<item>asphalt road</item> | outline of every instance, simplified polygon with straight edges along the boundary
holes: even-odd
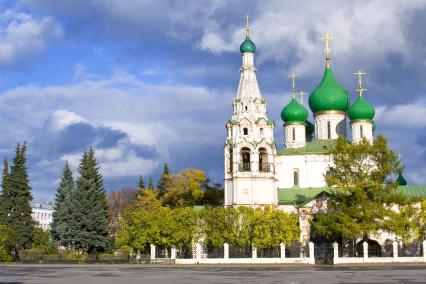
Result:
[[[389,284],[396,283],[401,284],[426,283],[426,265],[392,266],[380,266],[376,267],[360,266],[343,267],[337,266],[219,266],[156,266],[102,265],[68,266],[28,265],[17,266],[6,265],[0,267],[0,283],[18,284],[23,283],[56,284],[75,283],[80,284],[87,283],[106,284],[117,283],[122,284],[145,283],[153,284],[162,283],[256,283],[286,283],[291,284],[354,283]]]

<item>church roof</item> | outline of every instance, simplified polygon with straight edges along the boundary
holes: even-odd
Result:
[[[281,113],[281,117],[284,122],[288,124],[295,123],[305,123],[308,117],[308,113],[305,107],[302,105],[293,97],[287,105],[282,109]]]
[[[256,50],[256,46],[252,40],[251,40],[249,35],[247,35],[244,41],[241,43],[240,48],[240,52],[243,53],[249,52],[250,53],[255,53]]]
[[[307,144],[303,147],[297,148],[286,148],[282,149],[277,152],[278,155],[293,155],[314,154],[327,154],[332,152],[334,148],[337,143],[337,139],[333,139],[329,140],[316,140],[308,142],[305,143]]]
[[[313,200],[318,196],[324,193],[325,194],[329,193],[334,189],[327,187],[320,187],[316,188],[278,188],[278,205],[287,205],[289,204],[299,206],[305,204],[309,201]],[[397,191],[402,193],[409,198],[413,200],[426,199],[426,185],[408,185],[404,186],[398,186]]]
[[[370,121],[374,118],[375,112],[375,110],[373,106],[362,96],[358,96],[354,103],[348,108],[348,115],[351,121],[364,120],[370,120]]]
[[[346,112],[349,102],[349,98],[346,90],[339,84],[335,78],[331,69],[327,67],[325,70],[323,78],[319,85],[313,90],[309,98],[309,105],[312,111],[315,113],[323,111],[329,111],[334,110]]]

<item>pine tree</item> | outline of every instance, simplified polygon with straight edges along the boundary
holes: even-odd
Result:
[[[1,184],[2,190],[0,194],[0,223],[2,223],[6,224],[7,222],[7,212],[11,211],[12,206],[10,194],[10,190],[7,182],[9,174],[9,168],[7,159],[5,157],[4,162],[4,166],[2,178],[2,182]]]
[[[148,188],[150,189],[154,189],[154,185],[152,177],[150,175],[149,179]]]
[[[89,252],[99,252],[104,251],[108,248],[110,241],[109,236],[109,226],[108,213],[106,209],[106,198],[103,186],[103,179],[99,170],[99,166],[95,160],[93,147],[89,151],[84,153],[78,169],[79,176],[76,182],[76,189],[72,197],[71,204],[71,210],[73,214],[72,220],[70,220],[70,232],[72,236],[72,242],[74,247]]]
[[[145,184],[142,174],[139,178],[138,183],[138,189],[140,189],[145,188]]]
[[[167,164],[164,164],[163,171],[158,181],[157,186],[158,194],[160,197],[164,195],[166,191],[167,184],[169,180],[169,176],[170,174],[168,165]]]
[[[25,142],[21,147],[18,142],[16,149],[10,174],[6,179],[6,187],[10,193],[10,194],[7,198],[6,204],[12,204],[12,207],[8,210],[5,223],[17,233],[18,240],[18,246],[21,248],[27,248],[31,246],[34,223],[31,216],[32,212],[30,204],[32,198],[26,166],[26,152],[27,148]]]
[[[55,198],[55,202],[53,216],[53,221],[51,225],[51,233],[53,241],[62,245],[66,247],[70,245],[71,241],[69,232],[70,230],[69,226],[70,217],[72,217],[72,213],[70,209],[72,196],[74,188],[74,181],[72,176],[72,172],[67,162],[66,161],[61,179]]]

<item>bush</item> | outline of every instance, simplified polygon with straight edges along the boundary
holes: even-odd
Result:
[[[86,253],[73,250],[70,250],[65,253],[65,260],[79,262],[77,263],[82,263],[86,262],[89,258],[89,255]]]
[[[20,250],[18,252],[18,256],[19,260],[24,261],[41,261],[43,258],[43,251],[42,249],[32,248],[34,249]]]
[[[10,228],[5,225],[0,225],[0,262],[9,262],[14,260],[12,253],[12,252],[16,247],[17,243],[16,242],[16,234],[14,230]]]

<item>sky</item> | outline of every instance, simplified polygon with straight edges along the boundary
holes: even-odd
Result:
[[[360,69],[367,73],[364,82],[366,99],[376,106],[377,133],[388,137],[391,148],[400,153],[405,167],[404,175],[410,184],[426,184],[426,32],[426,1],[299,1],[242,1],[208,0],[204,1],[128,0],[28,0],[12,1],[0,0],[0,157],[12,159],[16,143],[26,141],[28,145],[28,171],[35,201],[53,200],[65,161],[69,162],[75,174],[83,151],[93,146],[104,177],[106,191],[135,186],[139,175],[158,177],[165,162],[174,173],[186,168],[202,168],[213,182],[223,182],[223,148],[226,136],[225,124],[231,117],[233,99],[237,90],[241,60],[239,45],[244,39],[245,15],[249,13],[252,39],[257,45],[255,61],[262,96],[266,99],[269,118],[276,122],[275,137],[278,148],[283,148],[284,136],[280,112],[290,99],[290,83],[287,77],[292,71],[299,74],[296,89],[309,94],[321,80],[324,69],[324,48],[320,38],[326,31],[332,35],[332,68],[338,80],[349,91],[352,102],[355,98],[356,79],[353,73]]]

